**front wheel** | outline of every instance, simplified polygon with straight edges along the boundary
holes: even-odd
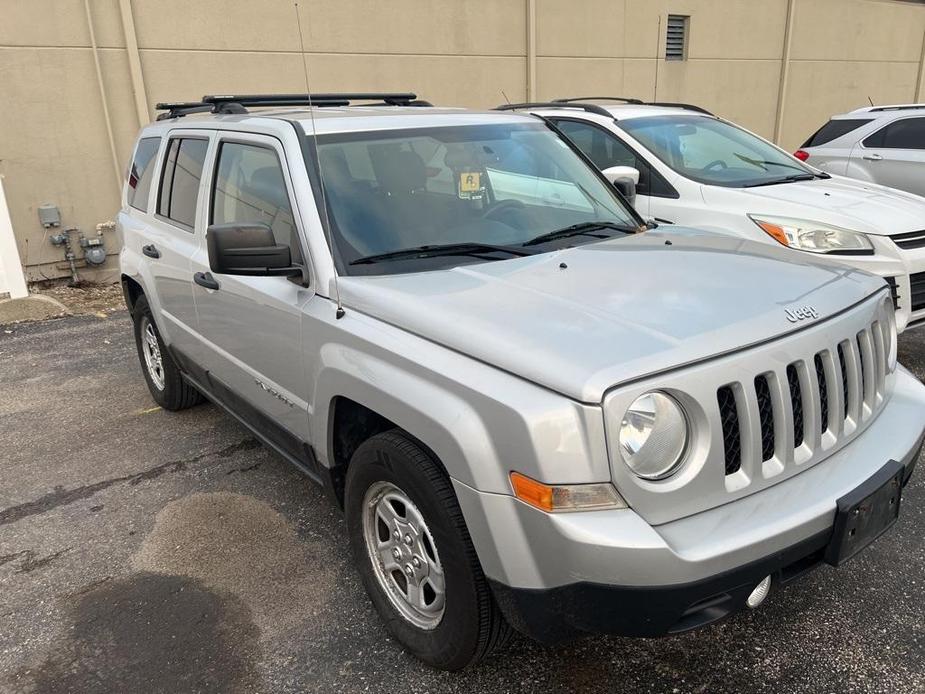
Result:
[[[493,598],[475,552],[449,479],[431,455],[402,431],[394,430],[373,436],[359,447],[350,461],[346,483],[346,515],[351,548],[368,594],[392,635],[421,660],[440,669],[457,670],[477,662],[506,641],[510,630]]]

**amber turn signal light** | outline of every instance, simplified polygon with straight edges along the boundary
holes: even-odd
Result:
[[[547,485],[517,472],[510,472],[510,478],[515,497],[527,504],[546,512],[556,512],[626,508],[626,504],[611,483],[564,485]]]

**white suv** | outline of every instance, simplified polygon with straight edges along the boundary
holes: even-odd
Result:
[[[613,180],[628,176],[637,179],[635,205],[640,213],[659,222],[706,228],[796,249],[794,261],[820,256],[885,277],[892,290],[899,330],[925,321],[925,199],[907,193],[826,173],[807,165],[762,138],[699,107],[681,104],[648,104],[632,99],[598,97],[501,106],[502,110],[527,110],[557,126],[603,172]]]
[[[920,195],[925,195],[925,104],[862,107],[848,113],[834,116],[808,139],[795,154],[797,158],[827,172],[889,186]]]

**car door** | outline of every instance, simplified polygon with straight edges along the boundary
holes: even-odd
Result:
[[[199,331],[204,352],[198,359],[215,394],[294,457],[301,457],[301,442],[308,440],[307,393],[301,346],[302,307],[315,295],[312,290],[288,278],[235,276],[210,272],[207,245],[202,243],[193,257],[192,270],[196,277],[194,288]],[[203,229],[212,224],[265,222],[272,229],[277,244],[288,245],[294,262],[302,264],[305,255],[285,152],[279,141],[269,136],[231,132],[219,132],[210,159],[210,179],[202,210]]]
[[[925,117],[908,117],[894,120],[859,143],[852,152],[851,161],[851,168],[860,172],[865,177],[877,183],[901,189],[921,195],[925,195],[925,135]]]
[[[156,317],[161,332],[172,349],[191,350],[197,341],[196,327],[197,321],[191,279],[190,260],[200,243],[195,232],[196,210],[201,193],[203,167],[210,140],[210,132],[201,130],[177,130],[170,132],[160,145],[156,167],[151,174],[151,180],[145,180],[148,171],[140,172],[142,178],[133,180],[130,171],[129,184],[133,206],[145,204],[146,212],[143,217],[124,225],[126,238],[132,238],[145,262],[154,286],[152,301],[156,308]],[[147,200],[137,190],[146,186],[155,188],[154,195]]]

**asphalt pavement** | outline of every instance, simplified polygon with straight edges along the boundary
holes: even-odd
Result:
[[[0,327],[0,691],[7,692],[545,692],[911,692],[925,692],[925,464],[906,489],[900,523],[864,553],[838,570],[825,567],[771,596],[761,608],[692,634],[654,640],[594,637],[550,649],[515,636],[508,648],[476,668],[457,674],[437,672],[417,662],[390,639],[370,605],[350,561],[343,518],[316,487],[211,404],[172,414],[153,406],[138,365],[126,312]],[[900,361],[925,378],[925,329],[902,337]]]

